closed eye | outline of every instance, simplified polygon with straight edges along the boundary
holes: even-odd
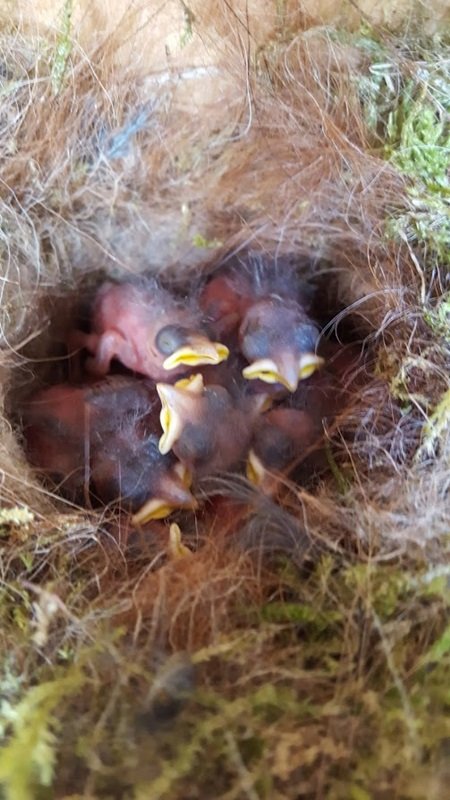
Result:
[[[253,330],[249,329],[244,333],[243,339],[243,343],[246,350],[251,351],[252,355],[251,357],[257,358],[265,356],[269,351],[271,343],[271,338],[268,331],[262,328],[257,328]]]
[[[155,339],[155,344],[159,352],[164,355],[171,355],[186,344],[188,335],[187,329],[179,325],[167,325],[159,331]]]
[[[294,330],[295,343],[301,351],[309,351],[314,352],[319,333],[318,328],[312,324],[304,323],[297,326]]]

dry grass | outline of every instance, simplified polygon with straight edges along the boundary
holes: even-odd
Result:
[[[431,236],[433,216],[424,217],[413,190],[420,190],[426,213],[442,215],[448,184],[435,188],[438,161],[411,174],[408,145],[385,122],[399,111],[434,107],[439,132],[430,117],[417,134],[428,148],[436,132],[432,159],[443,147],[447,110],[437,102],[432,80],[420,78],[425,65],[434,77],[438,58],[412,41],[379,34],[350,35],[295,19],[257,52],[226,4],[218,4],[215,28],[230,33],[218,60],[217,95],[194,109],[174,85],[114,61],[115,36],[87,54],[78,45],[66,20],[55,40],[33,39],[23,29],[4,26],[1,36],[0,199],[2,431],[0,455],[2,506],[0,519],[1,629],[0,782],[7,800],[30,800],[35,797],[239,798],[439,798],[446,784],[447,584],[449,426],[447,238]],[[183,540],[193,553],[175,558],[168,545],[168,527],[158,524],[139,534],[112,510],[101,514],[75,508],[44,490],[22,455],[18,405],[33,384],[64,373],[63,341],[76,304],[104,274],[116,276],[150,270],[185,286],[225,255],[248,246],[307,257],[312,278],[321,286],[329,331],[354,338],[361,347],[361,388],[329,437],[330,473],[315,487],[282,486],[276,500],[262,499],[235,475],[205,486],[208,501],[196,518],[181,516]],[[442,85],[448,97],[448,62],[441,44]],[[391,80],[378,78],[387,61]]]

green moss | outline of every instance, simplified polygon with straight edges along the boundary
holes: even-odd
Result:
[[[386,227],[387,235],[426,248],[430,264],[447,261],[450,253],[450,193],[449,170],[450,132],[449,123],[450,101],[450,70],[445,43],[430,42],[428,49],[418,44],[405,56],[392,40],[384,42],[378,39],[376,33],[367,29],[353,38],[353,42],[370,62],[365,73],[355,76],[368,127],[372,134],[375,150],[406,177],[410,207],[406,212],[394,212]]]
[[[1,605],[4,635],[14,642],[14,653],[4,664],[2,680],[0,782],[8,800],[31,800],[48,786],[58,795],[88,790],[95,797],[123,796],[169,799],[226,796],[245,782],[253,797],[270,798],[274,785],[288,798],[297,784],[298,769],[312,792],[319,769],[329,797],[348,798],[350,785],[355,797],[378,796],[388,784],[392,796],[399,793],[407,800],[415,800],[411,769],[424,782],[438,769],[440,748],[446,737],[445,714],[448,677],[445,664],[449,655],[447,616],[450,602],[444,574],[432,578],[426,566],[361,562],[356,558],[344,561],[339,554],[326,554],[306,573],[288,560],[278,561],[276,597],[250,611],[244,607],[235,611],[234,629],[211,646],[190,655],[197,672],[197,689],[191,688],[172,716],[166,700],[164,718],[150,712],[157,696],[173,697],[173,669],[184,672],[185,658],[168,668],[149,670],[149,654],[144,647],[136,649],[127,633],[95,615],[95,598],[89,598],[90,571],[79,573],[75,595],[85,594],[82,636],[66,640],[67,618],[63,615],[54,622],[43,645],[47,654],[44,660],[34,642],[30,603],[18,604],[16,594],[5,594]],[[425,763],[415,761],[418,747],[432,754]],[[18,609],[26,624],[17,628],[11,610]],[[85,637],[96,643],[86,648],[81,642]],[[27,671],[19,666],[27,653]],[[37,547],[27,539],[20,547]],[[56,583],[51,591],[62,594]]]
[[[72,34],[72,24],[73,0],[65,0],[62,10],[60,23],[53,55],[51,59],[51,83],[53,94],[58,95],[63,86],[67,71],[68,61],[73,47]]]
[[[6,800],[35,800],[37,786],[50,786],[53,780],[58,746],[58,723],[55,711],[69,696],[75,694],[83,683],[84,678],[79,668],[73,668],[53,680],[28,689],[20,702],[14,706],[4,701],[1,708],[2,725],[9,723],[11,730],[6,743],[0,751],[0,784],[3,788]]]
[[[424,319],[432,331],[437,337],[442,337],[450,345],[450,292],[445,292],[438,300],[434,307],[424,310]]]
[[[432,412],[428,417],[423,429],[421,446],[418,452],[418,458],[425,454],[430,454],[438,446],[440,441],[445,439],[446,435],[450,429],[450,388],[444,394]]]
[[[196,233],[192,238],[192,242],[195,247],[201,249],[215,249],[220,247],[224,244],[220,240],[216,239],[211,240],[206,238],[200,233]]]
[[[306,623],[318,632],[322,631],[335,622],[341,619],[341,614],[338,612],[327,612],[319,611],[311,606],[298,603],[288,603],[290,602],[276,603],[274,602],[262,608],[262,615],[264,619],[270,622],[296,622],[300,624]]]

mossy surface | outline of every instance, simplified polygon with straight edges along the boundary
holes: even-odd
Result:
[[[449,598],[447,568],[433,570],[419,560],[409,559],[408,567],[341,555],[326,555],[301,569],[284,559],[272,565],[271,574],[278,584],[263,603],[233,607],[233,627],[212,645],[166,657],[158,667],[143,637],[134,641],[122,626],[114,626],[101,596],[82,599],[90,570],[81,569],[62,602],[62,581],[37,587],[31,577],[44,563],[36,554],[24,572],[27,555],[44,541],[30,528],[26,541],[17,548],[17,579],[2,596],[2,639],[11,649],[2,659],[0,777],[6,798],[81,796],[176,798],[228,797],[231,787],[238,797],[311,796],[324,785],[332,798],[393,796],[422,799],[432,787],[438,797],[446,784],[446,744],[448,737]],[[53,531],[53,540],[63,552],[65,542]]]
[[[394,51],[395,41],[384,42],[373,32],[367,31],[365,36],[355,36],[355,44],[367,57],[370,62],[367,72],[355,79],[363,102],[367,120],[374,137],[374,143],[386,159],[408,178],[407,193],[410,199],[409,212],[395,215],[388,221],[387,232],[417,246],[422,250],[429,271],[435,264],[447,264],[450,256],[450,180],[449,176],[450,146],[450,97],[449,92],[450,76],[448,41],[436,39],[425,42],[412,38],[403,42],[400,52]]]

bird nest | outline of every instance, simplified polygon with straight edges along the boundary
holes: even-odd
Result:
[[[51,785],[56,796],[193,797],[420,797],[444,787],[444,723],[440,719],[445,651],[445,538],[448,534],[449,385],[448,292],[442,270],[449,240],[438,187],[448,180],[439,158],[445,136],[445,80],[435,63],[423,78],[424,49],[373,33],[351,35],[293,19],[257,51],[236,34],[226,11],[229,36],[211,75],[197,70],[184,79],[157,80],[113,59],[121,31],[88,56],[68,34],[67,20],[55,41],[30,39],[22,30],[2,31],[1,309],[3,410],[0,460],[3,642],[0,777],[8,798],[31,798]],[[66,340],[83,305],[103,281],[154,275],[175,291],[187,292],[228,257],[251,250],[275,260],[293,256],[314,284],[325,336],[357,346],[363,379],[326,434],[327,469],[312,483],[283,479],[272,497],[254,490],[242,475],[217,475],[205,489],[207,508],[146,529],[135,525],[114,506],[83,508],[50,490],[26,459],[19,410],[41,384],[67,379]],[[429,160],[414,173],[405,158],[413,130]]]

